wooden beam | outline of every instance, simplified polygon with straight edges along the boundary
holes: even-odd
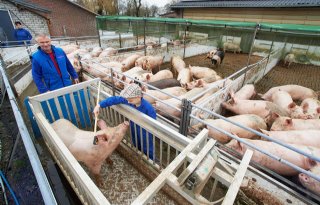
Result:
[[[247,170],[247,168],[251,160],[252,154],[253,156],[253,151],[249,149],[248,148],[244,155],[240,165],[239,166],[238,170],[235,175],[232,183],[229,187],[228,191],[222,204],[223,205],[232,205],[237,195],[241,184]]]

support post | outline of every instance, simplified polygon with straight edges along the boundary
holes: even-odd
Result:
[[[122,42],[121,37],[121,33],[119,31],[119,47],[122,48]]]
[[[101,41],[99,29],[99,25],[97,19],[96,20],[96,25],[98,37],[99,47],[101,47]]]
[[[263,72],[263,75],[262,76],[266,75],[265,74],[266,69],[268,65],[270,58],[274,43],[274,39],[276,35],[273,35],[273,38],[271,46],[269,50],[269,53],[267,58],[267,62]]]
[[[113,68],[111,68],[111,73],[110,71],[111,76],[112,90],[112,95],[115,96],[115,86],[113,76],[113,72],[114,74]]]
[[[144,19],[144,54],[146,57],[146,19]]]
[[[248,58],[246,66],[247,67],[245,68],[249,68],[248,67],[250,63],[250,58],[252,54],[253,47],[255,42],[256,36],[257,33],[260,28],[260,24],[257,24],[255,29],[251,43],[251,45]],[[244,79],[242,85],[243,87],[244,83],[245,83],[247,70],[248,69],[246,69],[246,71],[244,75]]]
[[[188,128],[190,121],[190,116],[192,108],[191,101],[186,99],[182,99],[181,113],[180,122],[179,133],[180,133],[185,136],[187,136],[188,132]]]
[[[186,36],[188,28],[188,21],[186,24],[186,27],[184,31],[183,42],[184,49],[183,52],[183,60],[185,58],[186,44]]]

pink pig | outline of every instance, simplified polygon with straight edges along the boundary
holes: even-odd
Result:
[[[116,148],[119,144],[124,136],[129,126],[129,122],[126,121],[116,127],[111,128],[107,127],[106,123],[102,120],[99,121],[98,126],[102,129],[96,133],[97,139],[97,145],[93,145],[94,136],[94,132],[81,130],[79,129],[69,121],[64,119],[60,119],[51,124],[54,130],[77,160],[82,162],[88,167],[90,171],[93,175],[96,182],[99,187],[103,186],[102,179],[100,173],[101,167],[103,163],[111,154]]]
[[[273,131],[290,130],[313,130],[311,129],[319,130],[320,128],[320,119],[306,119],[308,120],[300,119],[292,119],[288,117],[278,117],[274,122],[271,128],[269,129]]]
[[[259,140],[254,140],[244,139],[249,143],[250,143],[259,148],[283,159],[303,169],[309,169],[318,163],[294,151],[288,149],[278,144],[271,142]],[[273,159],[266,155],[254,149],[254,154],[253,152],[252,160],[261,165],[270,169],[279,174],[287,176],[293,176],[298,174],[298,171],[274,159]],[[226,146],[233,149],[242,154],[244,154],[247,149],[253,149],[242,143],[241,143],[236,140],[231,140]],[[298,145],[294,144],[289,144],[293,147],[314,156],[320,156],[320,150],[316,148],[309,146]]]
[[[270,101],[272,97],[272,94],[277,91],[285,91],[289,93],[293,100],[303,100],[307,98],[313,98],[317,99],[318,98],[318,94],[314,91],[312,89],[308,88],[298,85],[284,85],[282,86],[274,87],[268,90],[265,94],[261,96],[262,99]]]

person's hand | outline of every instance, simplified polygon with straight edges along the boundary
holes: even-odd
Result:
[[[94,109],[93,112],[96,118],[99,114],[100,106],[101,105],[97,104]]]
[[[80,83],[78,78],[74,79],[75,84],[76,84]]]

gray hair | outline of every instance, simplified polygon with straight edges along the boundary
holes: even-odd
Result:
[[[41,34],[37,34],[35,38],[35,39],[38,43],[38,39],[41,38],[47,38],[51,39],[49,35],[44,33],[39,33]]]

